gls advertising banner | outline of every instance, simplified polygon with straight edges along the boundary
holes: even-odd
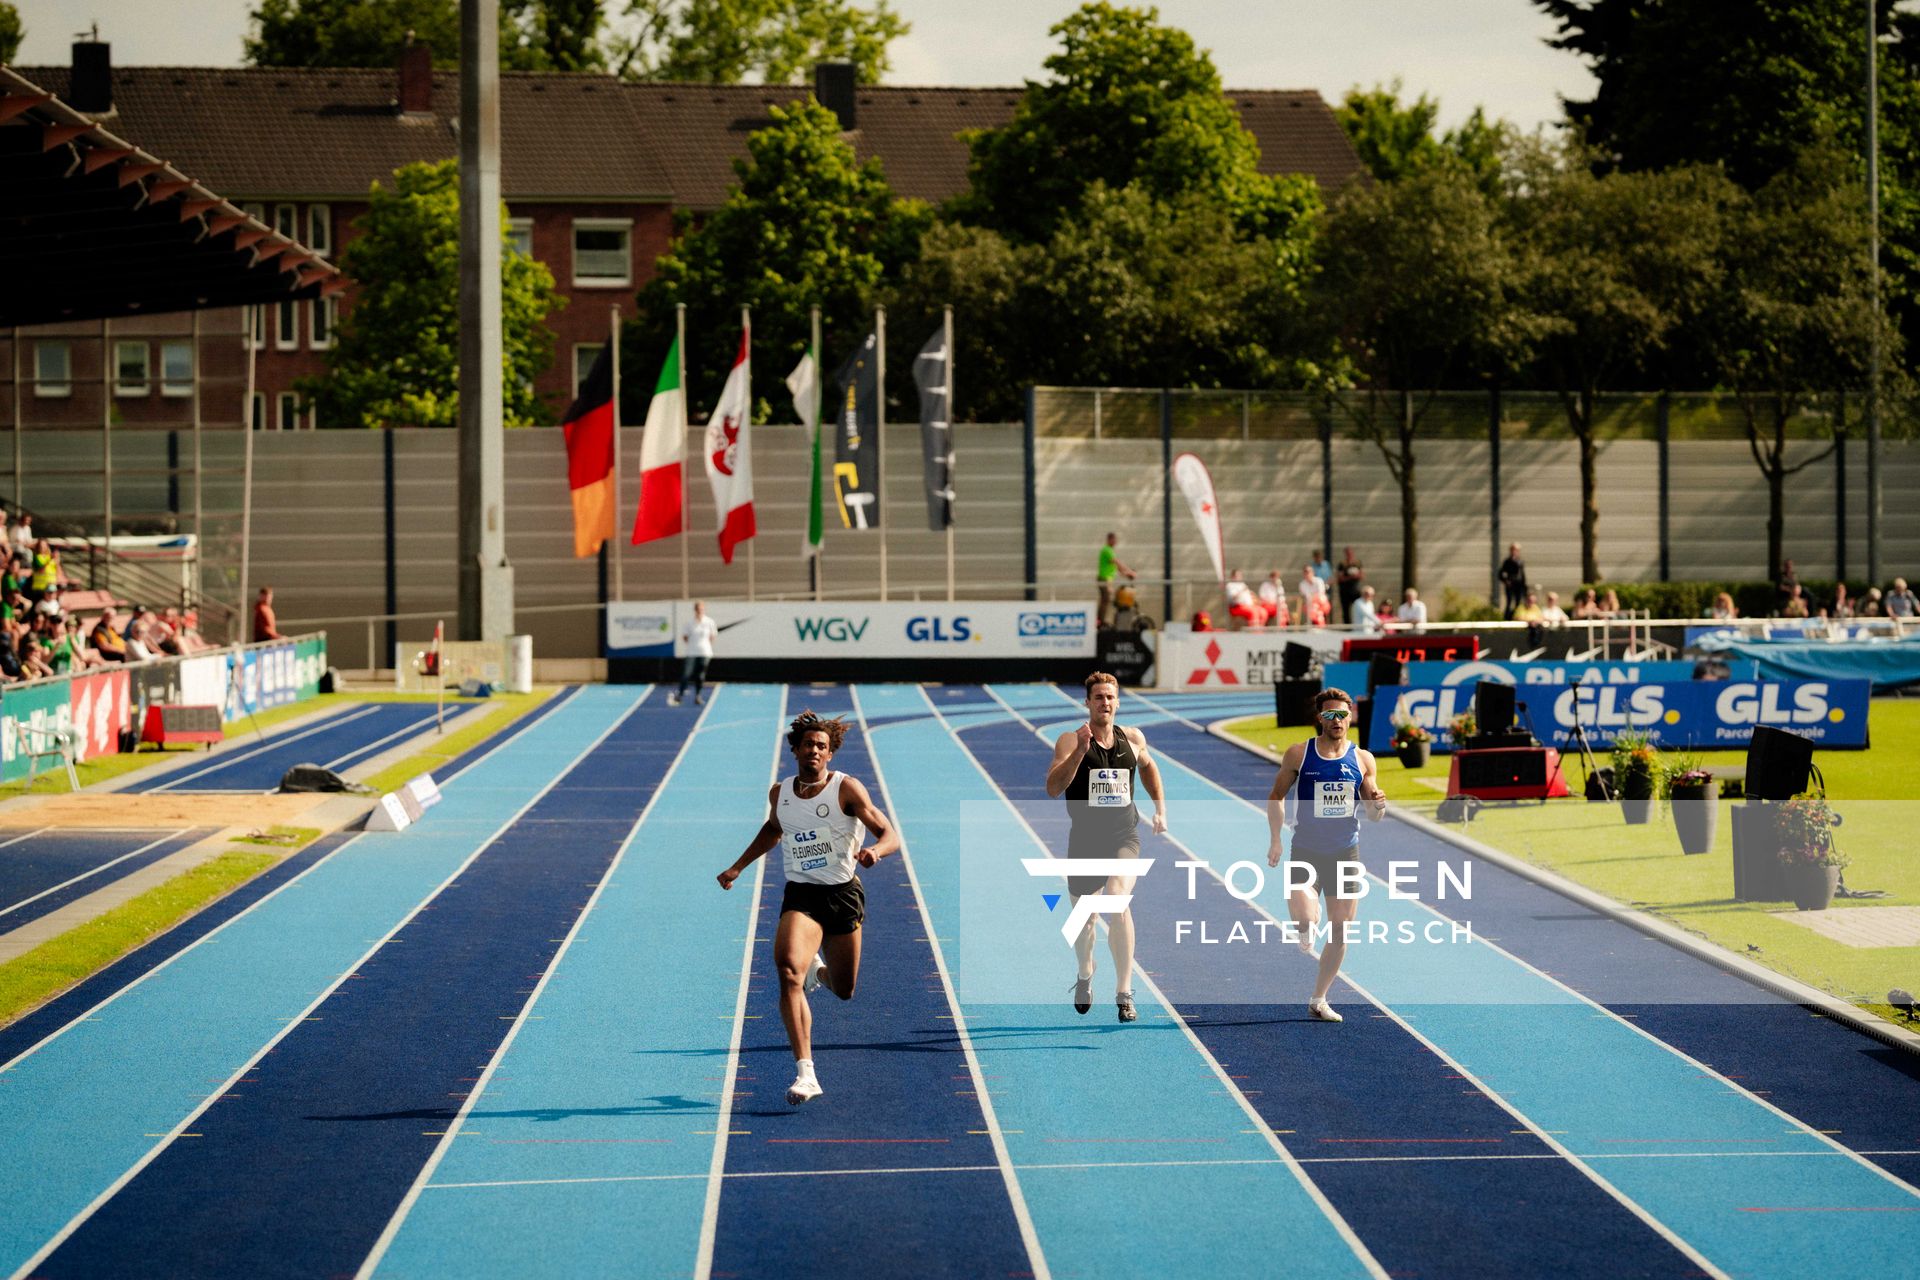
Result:
[[[1469,686],[1485,680],[1518,685],[1551,684],[1621,684],[1686,682],[1695,678],[1693,661],[1604,662],[1475,660],[1466,662],[1410,662],[1405,664],[1405,686],[1422,688]],[[1324,684],[1358,694],[1365,691],[1369,668],[1365,662],[1327,663],[1324,668]]]
[[[1588,743],[1597,748],[1609,745],[1617,734],[1629,730],[1644,733],[1657,746],[1708,749],[1744,747],[1755,725],[1773,726],[1811,739],[1822,748],[1866,747],[1870,682],[1862,680],[1833,681],[1716,681],[1606,685],[1576,684],[1525,691],[1526,711],[1516,712],[1521,728],[1530,728],[1543,744],[1566,751],[1578,748],[1570,732],[1576,723],[1585,727]],[[1472,709],[1473,691],[1471,685],[1442,688],[1402,688],[1395,698],[1388,689],[1377,690],[1368,741],[1389,742],[1395,720],[1410,718],[1433,733],[1435,751],[1456,749],[1447,728],[1454,717]]]
[[[895,602],[876,603],[714,602],[706,608],[719,630],[716,658],[857,657],[934,657],[979,659],[1013,659],[1038,656],[1092,658],[1095,654],[1094,605],[1012,602]],[[690,602],[627,602],[608,604],[608,652],[614,658],[685,656],[681,632],[691,618]]]

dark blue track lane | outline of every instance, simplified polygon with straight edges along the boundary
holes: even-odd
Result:
[[[314,763],[341,772],[394,747],[432,723],[436,708],[430,703],[394,702],[359,704],[319,722],[269,736],[264,743],[250,738],[236,739],[216,755],[162,775],[139,779],[125,789],[131,792],[171,792],[190,791],[265,792],[273,790],[287,770],[297,764]]]
[[[845,1004],[823,987],[812,995],[814,1056],[825,1095],[797,1109],[784,1103],[793,1062],[779,1013],[778,988],[770,941],[755,948],[739,1071],[741,1098],[734,1107],[729,1141],[712,1266],[715,1277],[762,1275],[775,1268],[781,1276],[915,1275],[1003,1276],[1027,1274],[1030,1267],[918,907],[905,866],[895,857],[861,873],[868,901],[859,988]],[[884,807],[868,744],[856,726],[834,757],[832,768],[857,776]],[[788,709],[854,716],[848,690],[793,689]],[[762,880],[758,936],[773,938],[785,881],[775,866]],[[880,1173],[843,1177],[750,1177],[743,1174],[935,1168],[969,1166],[955,1173]],[[889,779],[896,785],[927,785],[926,779]]]
[[[1303,1010],[1316,963],[1278,940],[1259,946],[1167,946],[1177,920],[1206,921],[1212,937],[1225,939],[1236,920],[1257,937],[1262,916],[1205,875],[1195,876],[1195,898],[1189,901],[1185,874],[1170,865],[1186,854],[1142,825],[1142,854],[1162,861],[1154,872],[1136,881],[1137,960],[1289,1149],[1391,1275],[1459,1275],[1438,1260],[1471,1259],[1473,1276],[1686,1275],[1695,1265],[1406,1030],[1340,986],[1333,994],[1348,1022],[1337,1030],[1311,1020]],[[1063,803],[1044,794],[1048,749],[1027,729],[1010,721],[963,731],[961,740],[1054,851],[1064,857],[1069,821]],[[1156,725],[1148,730],[1150,748],[1163,753],[1168,735],[1192,731]]]
[[[363,1261],[502,1040],[691,728],[685,718],[630,714],[258,1065],[238,1090],[215,1103],[194,1123],[198,1138],[175,1141],[44,1261],[37,1276],[148,1275],[236,1278],[351,1275]]]
[[[0,933],[5,933],[44,916],[211,834],[213,829],[196,829],[182,832],[162,830],[89,831],[71,830],[46,831],[13,838],[0,847]]]

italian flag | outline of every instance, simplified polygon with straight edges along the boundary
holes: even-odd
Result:
[[[705,439],[705,464],[719,524],[718,539],[722,563],[731,564],[736,544],[756,535],[755,514],[753,504],[750,441],[750,332],[743,327],[739,350],[719,400],[707,424]]]
[[[636,545],[682,533],[685,527],[683,460],[687,420],[685,402],[679,374],[679,344],[676,336],[665,359],[647,415],[640,455],[641,488],[632,541]]]

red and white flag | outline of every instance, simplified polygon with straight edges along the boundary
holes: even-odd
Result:
[[[1222,523],[1215,488],[1209,471],[1204,462],[1192,453],[1182,453],[1172,461],[1172,476],[1186,499],[1215,571],[1216,580],[1225,582]]]
[[[744,324],[739,350],[721,395],[706,426],[704,458],[718,522],[718,540],[722,562],[731,564],[735,546],[756,534],[749,441],[751,410],[750,373],[750,331]]]

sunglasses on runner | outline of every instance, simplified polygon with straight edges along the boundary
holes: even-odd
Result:
[[[1347,720],[1351,715],[1350,711],[1343,709],[1330,710],[1319,713],[1319,719],[1335,722]]]

